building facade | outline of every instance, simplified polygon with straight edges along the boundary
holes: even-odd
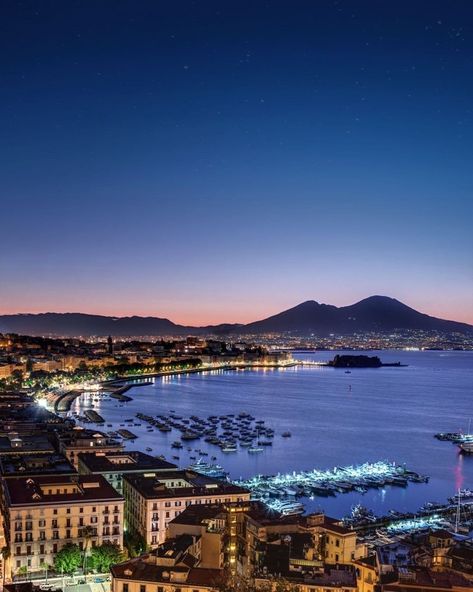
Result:
[[[6,577],[11,577],[23,569],[33,572],[41,569],[42,563],[53,564],[56,553],[66,544],[77,544],[81,549],[90,539],[90,546],[100,545],[105,542],[113,542],[121,547],[123,542],[123,529],[124,499],[100,476],[47,476],[43,477],[10,479],[3,481],[4,492],[3,496],[6,544],[9,548],[9,557],[6,567]]]
[[[193,471],[183,470],[153,475],[134,476],[130,475],[125,476],[123,482],[123,491],[126,502],[125,524],[130,530],[139,533],[150,547],[154,548],[164,542],[169,522],[189,506],[193,504],[207,504],[241,502],[250,500],[250,492],[243,488],[201,475]]]

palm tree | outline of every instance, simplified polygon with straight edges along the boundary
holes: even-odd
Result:
[[[95,529],[90,526],[86,526],[82,528],[82,530],[81,534],[84,539],[83,565],[83,567],[84,577],[86,574],[86,560],[88,545],[90,540],[95,534]]]

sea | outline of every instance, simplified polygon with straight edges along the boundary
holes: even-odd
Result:
[[[139,438],[125,442],[125,448],[160,455],[184,468],[200,457],[208,463],[213,455],[233,479],[313,469],[324,469],[384,460],[401,464],[430,478],[426,484],[411,483],[406,487],[387,486],[383,488],[304,500],[307,511],[323,510],[336,518],[346,516],[359,503],[380,516],[392,509],[403,512],[415,511],[427,501],[444,502],[460,488],[473,488],[473,457],[460,454],[457,445],[433,438],[436,432],[468,431],[473,412],[473,352],[453,351],[385,351],[339,353],[378,355],[383,362],[400,362],[406,366],[368,369],[353,369],[350,373],[329,367],[301,366],[278,369],[223,370],[155,378],[150,385],[130,389],[127,393],[134,400],[122,405],[116,400],[87,393],[75,400],[70,412],[81,413],[92,406],[112,426],[100,429],[117,430],[124,421],[140,412],[150,415],[168,415],[172,412],[183,417],[248,413],[275,430],[274,443],[253,456],[244,447],[233,453],[225,453],[202,439],[186,443],[182,450],[171,449],[171,443],[179,438],[180,432],[148,432],[146,422],[130,428]],[[299,360],[326,361],[334,357],[333,350],[293,354]],[[281,434],[286,431],[291,432],[291,438],[283,438]],[[199,449],[209,455],[201,457]]]

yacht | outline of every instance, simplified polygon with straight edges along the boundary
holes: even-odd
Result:
[[[466,454],[473,454],[473,442],[467,441],[460,444],[459,445],[460,452]]]

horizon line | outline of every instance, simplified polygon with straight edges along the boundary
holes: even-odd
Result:
[[[44,310],[32,312],[28,311],[4,312],[0,310],[0,316],[16,316],[27,315],[36,316],[52,314],[57,315],[74,315],[95,316],[107,318],[122,319],[137,317],[138,318],[146,318],[159,319],[164,321],[168,321],[178,326],[198,328],[209,326],[230,325],[245,325],[264,320],[292,309],[309,302],[314,302],[320,305],[332,306],[338,309],[348,306],[352,306],[369,299],[378,298],[383,298],[395,301],[421,314],[442,320],[455,322],[473,326],[473,317],[470,321],[453,319],[446,316],[438,316],[434,313],[427,313],[414,308],[400,300],[393,297],[378,294],[374,294],[355,301],[350,304],[340,305],[329,304],[312,299],[303,300],[294,305],[270,312],[256,319],[241,321],[187,321],[189,322],[172,320],[172,315],[168,316],[162,316],[156,313],[125,313],[115,314],[111,313],[91,312],[64,310],[65,311]]]

